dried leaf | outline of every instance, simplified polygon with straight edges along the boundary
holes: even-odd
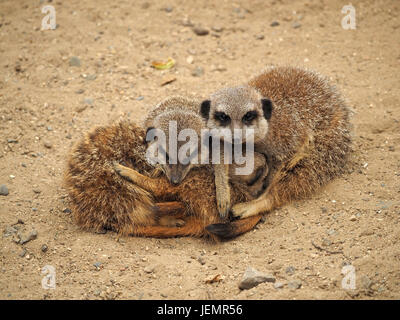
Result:
[[[172,68],[175,64],[175,60],[171,58],[168,58],[167,62],[161,62],[153,61],[152,63],[152,67],[157,68],[155,69],[163,70]]]
[[[167,76],[163,78],[160,84],[162,86],[169,84],[177,80],[176,77],[172,76]]]
[[[205,282],[206,284],[210,284],[222,281],[224,277],[221,274],[217,274],[217,275],[211,278],[205,280]]]

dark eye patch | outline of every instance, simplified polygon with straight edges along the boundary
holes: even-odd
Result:
[[[223,112],[215,112],[214,115],[214,119],[220,122],[221,125],[225,126],[229,124],[231,120],[231,119],[228,115]]]
[[[250,124],[252,121],[258,117],[258,112],[256,111],[251,111],[247,112],[244,116],[243,115],[242,122],[246,124]]]

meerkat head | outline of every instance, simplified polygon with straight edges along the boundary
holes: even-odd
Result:
[[[236,129],[242,129],[242,142],[246,142],[250,138],[246,133],[246,129],[254,129],[254,142],[261,140],[267,135],[268,129],[268,121],[271,117],[272,109],[272,101],[261,96],[259,92],[250,86],[245,86],[235,87],[222,89],[211,95],[210,100],[206,100],[201,103],[200,112],[203,118],[206,122],[206,127],[210,129],[230,129],[232,133],[232,138]]]
[[[170,182],[175,185],[180,184],[189,172],[198,162],[198,157],[200,153],[201,140],[200,138],[203,121],[199,115],[193,111],[187,110],[183,106],[180,108],[170,109],[162,112],[153,119],[147,128],[148,151],[150,147],[157,151],[157,158],[161,160],[159,163],[163,171]],[[157,136],[151,138],[151,132]]]

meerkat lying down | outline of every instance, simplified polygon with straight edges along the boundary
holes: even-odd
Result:
[[[214,239],[232,237],[252,229],[260,221],[260,216],[253,217],[229,223],[219,217],[216,202],[214,178],[211,166],[204,165],[195,167],[182,165],[183,169],[179,168],[180,164],[152,167],[146,160],[147,145],[145,139],[146,131],[135,124],[125,120],[111,125],[95,128],[88,133],[73,148],[69,156],[64,180],[66,189],[70,197],[74,217],[77,224],[85,229],[99,231],[110,229],[124,235],[157,237],[192,236],[209,236]],[[198,113],[191,112],[187,106],[200,106],[195,102],[188,99],[174,97],[167,99],[158,105],[157,117],[148,118],[147,123],[168,132],[169,121],[176,121],[179,128],[192,128],[198,131],[202,124],[202,120]],[[264,182],[269,172],[264,155],[256,153],[253,173],[246,176],[232,176],[232,185],[231,202],[236,203],[253,199],[265,188]],[[168,179],[177,179],[171,172],[179,172],[180,180],[178,185],[171,184]],[[119,173],[115,172],[114,166]]]
[[[249,202],[232,204],[227,196],[229,188],[229,170],[223,166],[215,167],[219,172],[221,189],[225,189],[217,199],[220,214],[223,218],[230,210],[234,217],[250,217],[275,208],[292,200],[302,198],[311,194],[330,180],[340,175],[344,171],[351,149],[351,136],[350,111],[335,87],[330,84],[328,80],[314,72],[294,67],[272,67],[242,86],[223,89],[211,95],[210,99],[202,102],[201,113],[209,129],[229,128],[234,129],[253,129],[255,133],[253,139],[255,151],[267,155],[269,160],[268,164],[271,172],[268,178],[268,186],[261,196]]]

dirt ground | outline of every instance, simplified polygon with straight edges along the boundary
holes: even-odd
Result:
[[[0,6],[0,183],[8,188],[9,195],[0,195],[0,299],[400,299],[400,76],[400,3],[396,1],[352,1],[356,11],[356,30],[346,30],[341,27],[342,8],[348,1],[200,1],[118,1],[92,0],[46,1],[2,0]],[[174,94],[204,97],[219,88],[244,82],[268,64],[305,66],[328,76],[339,88],[354,111],[354,163],[351,172],[332,182],[310,199],[289,204],[268,214],[255,230],[228,242],[213,244],[194,238],[155,239],[147,238],[118,238],[115,233],[97,234],[82,231],[73,222],[65,191],[61,185],[66,156],[72,144],[93,125],[104,124],[125,114],[133,120],[141,120],[149,108],[165,97]],[[247,266],[273,275],[280,284],[264,283],[250,290],[239,290],[238,284]],[[56,30],[41,30],[42,7],[48,4],[55,6],[57,26]],[[42,268],[47,265],[55,267],[56,289],[42,289]],[[355,267],[356,289],[342,288],[342,268],[347,265]],[[161,71],[150,67],[152,60],[164,60],[173,57],[177,63],[172,69]],[[36,229],[37,237],[22,245],[16,243],[16,229],[24,235]],[[208,35],[200,36],[193,31],[191,24],[209,29]],[[222,281],[210,284],[204,281],[218,275]],[[170,77],[177,78],[174,82],[161,86]]]

